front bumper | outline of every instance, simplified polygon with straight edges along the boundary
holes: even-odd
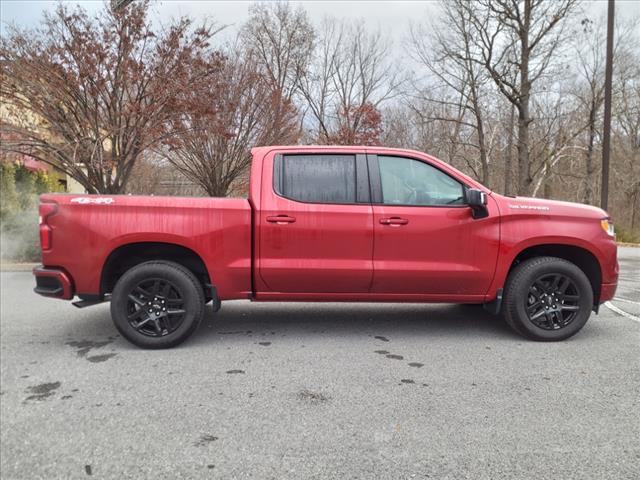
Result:
[[[34,292],[43,296],[68,300],[72,299],[74,295],[74,288],[72,279],[66,272],[60,269],[40,266],[33,269],[33,273],[36,280],[36,286]]]

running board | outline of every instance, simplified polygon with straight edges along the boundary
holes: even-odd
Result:
[[[84,295],[79,297],[82,299],[71,303],[77,308],[83,308],[93,306],[110,300],[111,295]]]

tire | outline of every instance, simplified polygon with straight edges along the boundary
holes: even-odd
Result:
[[[177,263],[166,261],[149,261],[132,267],[118,280],[112,293],[111,304],[111,317],[118,331],[130,342],[142,348],[152,349],[171,348],[185,341],[198,327],[203,317],[205,301],[202,287],[193,273]]]
[[[560,341],[575,335],[586,323],[593,307],[593,291],[590,283],[584,272],[574,264],[563,259],[552,257],[537,257],[522,262],[515,267],[508,277],[505,288],[503,306],[504,319],[511,328],[523,336],[536,341]]]

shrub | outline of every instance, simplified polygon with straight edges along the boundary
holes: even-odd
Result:
[[[40,251],[38,233],[38,216],[37,207],[39,194],[49,192],[62,191],[53,178],[46,172],[31,172],[23,166],[9,163],[0,163],[0,257],[4,260],[19,262],[31,262],[40,260]]]

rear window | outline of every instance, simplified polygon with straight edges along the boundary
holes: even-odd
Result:
[[[274,168],[274,185],[276,192],[282,196],[298,201],[312,203],[356,203],[356,155],[344,155],[322,154],[320,155],[285,155],[276,157]]]

